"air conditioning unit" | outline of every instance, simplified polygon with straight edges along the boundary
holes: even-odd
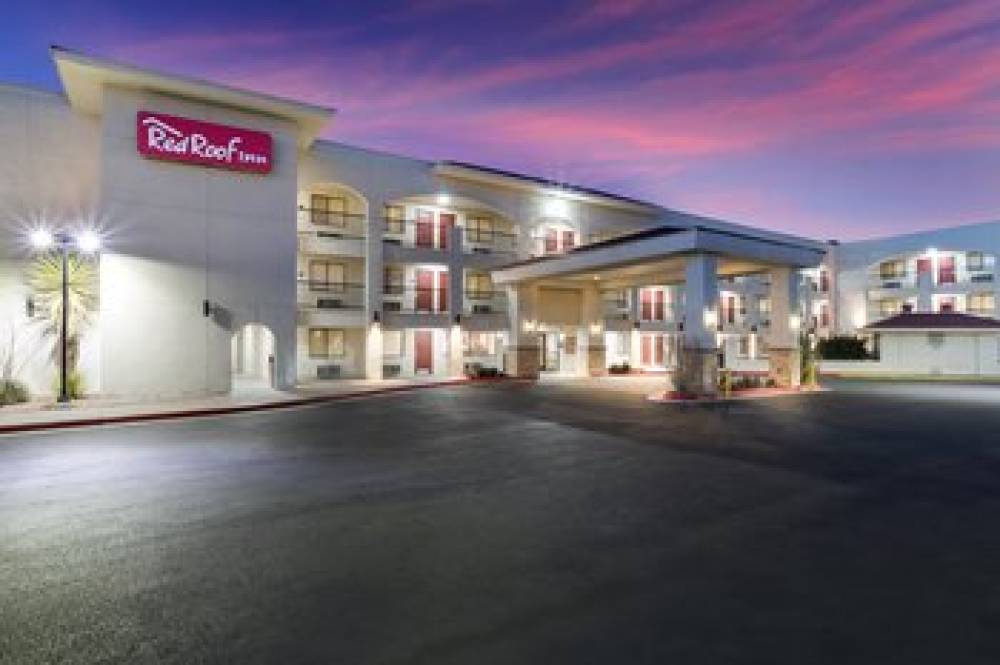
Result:
[[[485,247],[476,247],[472,249],[474,253],[487,254],[491,254],[492,252],[491,248]]]
[[[326,231],[318,231],[316,236],[320,238],[331,239],[340,239],[344,237],[343,233]]]
[[[383,365],[383,378],[394,378],[400,376],[401,372],[401,366],[398,364],[390,364],[386,365]]]
[[[488,304],[473,304],[471,310],[473,314],[488,314],[492,312],[492,307]]]
[[[398,301],[384,301],[383,304],[383,310],[387,312],[400,312],[402,308],[402,303]]]
[[[317,379],[326,380],[340,378],[341,374],[341,367],[338,365],[317,366]]]
[[[389,244],[401,245],[403,239],[394,237],[383,237],[383,242]]]
[[[993,282],[994,280],[994,275],[991,273],[980,273],[976,274],[971,274],[971,281],[976,283]]]
[[[317,300],[317,308],[322,309],[339,309],[344,307],[343,299],[325,298],[321,298]]]

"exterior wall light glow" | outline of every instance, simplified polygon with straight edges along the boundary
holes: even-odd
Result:
[[[792,331],[797,331],[801,328],[801,317],[797,315],[791,315],[789,318],[789,325]]]
[[[77,236],[77,245],[80,250],[85,253],[94,253],[100,250],[102,243],[100,236],[96,233],[92,231],[86,231]]]
[[[709,308],[704,311],[703,319],[705,327],[711,329],[716,329],[718,322],[718,317],[716,312],[713,308]]]
[[[438,194],[436,198],[436,202],[438,206],[449,206],[451,203],[451,198],[449,194],[443,192]]]
[[[46,249],[51,247],[54,243],[54,238],[51,232],[43,228],[39,228],[30,233],[29,240],[33,248],[38,249]]]
[[[566,201],[562,199],[553,197],[544,201],[542,209],[545,216],[550,217],[564,218],[568,216],[568,207]]]

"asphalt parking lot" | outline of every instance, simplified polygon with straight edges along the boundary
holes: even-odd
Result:
[[[880,663],[1000,663],[1000,387],[834,384],[834,391],[712,407],[651,404],[629,390],[604,390],[587,383],[465,385],[272,413],[0,438],[0,663]]]

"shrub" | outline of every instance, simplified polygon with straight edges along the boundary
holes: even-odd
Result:
[[[26,386],[22,383],[18,381],[9,379],[0,379],[0,406],[13,404],[27,402],[29,398],[29,392]]]
[[[608,367],[609,374],[629,374],[631,370],[630,366],[627,362],[623,362],[618,364],[613,364]]]
[[[82,373],[76,370],[71,370],[67,377],[67,391],[70,399],[78,399],[84,397],[85,393],[85,385]],[[60,377],[58,373],[54,376],[53,385],[53,393],[58,396],[60,392]]]
[[[866,349],[864,340],[850,336],[836,336],[819,340],[815,351],[822,360],[866,360],[872,357]]]

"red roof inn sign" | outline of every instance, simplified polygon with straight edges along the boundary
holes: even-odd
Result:
[[[264,132],[206,122],[159,113],[140,111],[137,115],[137,146],[139,154],[149,158],[215,167],[237,171],[263,174],[270,173],[272,165],[272,137]]]

